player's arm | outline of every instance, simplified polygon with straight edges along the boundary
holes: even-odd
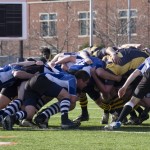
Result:
[[[137,76],[141,75],[141,71],[137,69],[128,77],[128,78],[122,87],[119,89],[118,94],[118,95],[120,98],[123,97],[126,92],[126,91],[130,84],[134,81]]]
[[[55,62],[58,61],[59,58],[64,56],[64,54],[62,53],[58,53],[60,54],[55,55],[53,59],[49,62],[47,63],[50,67],[54,67],[55,66]]]
[[[55,55],[51,61],[49,62],[55,62],[61,57],[65,54],[62,53],[58,53],[60,54]]]
[[[105,53],[111,56],[113,61],[113,62],[117,64],[121,61],[116,52],[112,47],[108,47],[105,51]]]
[[[32,78],[35,74],[38,74],[38,72],[34,74],[28,73],[24,71],[16,70],[15,69],[12,73],[15,78],[24,79],[28,79]]]
[[[75,64],[76,60],[76,56],[68,55],[67,55],[55,62],[56,66],[58,64],[64,64],[70,62],[74,62]]]
[[[88,49],[85,49],[81,51],[80,52],[80,56],[84,59],[87,64],[92,64],[93,63],[89,56],[90,56],[90,51],[89,53],[90,49],[91,48],[86,48]]]
[[[47,64],[49,65],[49,66],[53,68],[55,65],[68,63],[69,62],[74,62],[75,64],[76,60],[76,56],[67,55],[65,56],[61,57],[63,58],[58,58],[58,60],[54,62],[53,61]]]
[[[9,65],[14,65],[25,66],[38,65],[43,65],[43,62],[41,61],[25,61],[23,62],[12,63]]]
[[[23,61],[25,62],[20,62],[12,63],[9,65],[14,65],[27,66],[33,65],[37,62],[35,61]]]
[[[111,80],[119,82],[120,81],[122,77],[118,75],[118,76],[111,73],[110,73],[102,68],[97,68],[96,71],[97,76],[102,78],[103,79]]]
[[[105,94],[110,92],[112,87],[113,86],[108,86],[101,82],[100,78],[98,77],[96,73],[95,68],[91,68],[91,74],[93,78],[95,81],[96,85],[100,91],[100,92],[105,93]]]

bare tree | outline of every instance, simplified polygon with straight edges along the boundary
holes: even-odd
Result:
[[[72,29],[72,24],[74,24],[76,15],[75,11],[72,7],[71,2],[68,2],[64,3],[65,7],[66,7],[64,17],[65,18],[61,19],[58,20],[63,22],[61,24],[63,28],[61,29],[63,30],[56,30],[56,35],[46,38],[40,33],[45,32],[47,32],[47,28],[49,28],[49,26],[46,27],[42,29],[42,28],[37,26],[36,23],[34,23],[30,24],[30,34],[28,42],[29,40],[30,45],[35,45],[35,47],[29,47],[32,49],[39,49],[39,47],[43,45],[43,46],[47,46],[53,48],[51,49],[56,49],[57,52],[61,52],[65,50],[68,51],[68,48],[69,50],[71,46],[73,50],[74,48],[72,47],[74,47],[76,39],[75,35],[72,35],[70,34]],[[49,14],[49,12],[50,14],[54,4],[51,3],[47,5],[42,7],[42,12]],[[49,32],[50,35],[53,35],[53,31],[51,29]],[[57,20],[56,22],[56,29],[57,27]],[[70,42],[70,41],[74,41],[74,42]],[[57,10],[56,11],[57,13]],[[60,38],[61,37],[63,38]]]
[[[99,11],[98,12],[97,14],[96,25],[96,30],[95,28],[96,35],[100,40],[101,43],[107,46],[114,45],[119,46],[117,45],[121,45],[127,43],[127,32],[124,31],[127,30],[128,21],[122,22],[120,20],[119,15],[119,11],[121,8],[125,10],[127,10],[127,5],[125,5],[125,2],[121,1],[116,1],[116,4],[113,5],[113,8],[111,4],[113,2],[105,0],[105,6],[103,3],[103,6],[95,6],[95,10]],[[150,37],[148,38],[147,38],[149,30],[148,29],[149,25],[148,21],[150,16],[147,14],[150,14],[149,9],[150,6],[147,6],[148,3],[146,2],[141,2],[141,6],[139,7],[138,8],[137,12],[137,17],[134,18],[130,20],[131,28],[135,29],[135,34],[132,34],[132,37],[131,42],[136,43],[140,43],[145,45],[149,45],[148,42]],[[136,8],[132,7],[131,10]],[[122,7],[119,7],[121,6],[122,4]],[[119,2],[119,6],[118,5]],[[133,27],[134,24],[134,28]]]

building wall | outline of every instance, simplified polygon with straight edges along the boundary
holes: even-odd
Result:
[[[66,1],[68,0],[53,1],[31,0],[27,0],[28,6],[28,39],[24,41],[24,56],[27,57],[32,56],[36,56],[40,55],[40,46],[49,46],[54,45],[58,50],[58,52],[65,51],[78,51],[79,46],[89,43],[89,36],[79,36],[79,31],[78,12],[85,11],[89,11],[89,0],[72,0]],[[127,9],[128,7],[127,0],[93,0],[93,11],[96,12],[96,36],[93,37],[93,44],[109,46],[118,45],[124,44],[128,42],[128,36],[118,36],[117,28],[118,24],[118,9]],[[147,2],[147,0],[131,0],[131,9],[137,9],[137,16],[138,14],[137,23],[137,34],[131,37],[131,43],[140,43],[146,46],[150,45],[149,23],[150,24],[149,18],[150,10],[150,3]],[[40,38],[40,24],[39,19],[40,13],[46,13],[57,13],[57,37],[45,38]],[[16,47],[14,52],[16,55]]]
[[[70,51],[74,51],[78,50],[78,45],[83,45],[81,44],[86,43],[89,41],[89,37],[83,37],[85,38],[78,37],[79,33],[78,24],[78,11],[88,11],[89,7],[89,6],[88,2],[82,1],[81,1],[79,6],[79,1],[76,2],[72,2],[70,3],[64,2],[52,3],[46,4],[48,3],[38,4],[30,4],[29,2],[29,36],[33,35],[34,33],[32,32],[37,31],[41,30],[40,29],[39,16],[40,13],[48,12],[46,13],[57,13],[57,37],[57,41],[54,36],[54,38],[45,38],[48,44],[47,45],[50,43],[52,43],[57,46],[58,49],[63,50]],[[35,49],[39,48],[41,46],[45,45],[45,41],[44,43],[41,39],[41,42],[37,42]],[[29,42],[36,43],[37,40],[34,40],[33,37],[31,41]],[[34,31],[33,29],[34,27]],[[65,42],[65,46],[64,44]]]

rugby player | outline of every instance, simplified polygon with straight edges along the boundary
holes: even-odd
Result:
[[[11,116],[9,115],[4,118],[4,121],[3,128],[7,130],[12,130],[12,127],[15,121],[19,119],[24,119],[26,118],[31,120],[36,111],[36,108],[37,100],[43,95],[51,97],[56,97],[58,100],[60,104],[61,120],[61,125],[62,129],[75,128],[79,125],[77,123],[73,123],[68,117],[68,113],[69,109],[74,109],[76,102],[78,94],[77,91],[77,87],[80,91],[81,90],[86,86],[89,81],[90,77],[88,73],[84,71],[79,71],[77,72],[76,72],[75,76],[64,73],[57,73],[59,74],[53,73],[48,73],[42,74],[35,76],[28,81],[27,82],[25,89],[24,100],[25,110],[20,112],[17,112],[15,116]],[[36,123],[38,124],[37,120]]]
[[[129,86],[136,78],[137,77],[142,75],[142,79],[141,80],[137,86],[129,102],[128,102],[124,105],[123,109],[120,114],[119,117],[116,122],[111,123],[109,126],[105,126],[105,129],[111,130],[120,128],[123,120],[137,104],[141,102],[145,102],[148,107],[150,107],[150,101],[144,101],[144,96],[146,96],[150,91],[149,84],[150,86],[150,57],[149,57],[130,75],[122,87],[119,89],[118,94],[118,95],[120,98],[124,96]]]

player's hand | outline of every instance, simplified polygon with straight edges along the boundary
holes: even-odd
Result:
[[[126,88],[125,87],[121,87],[118,91],[118,94],[119,98],[120,98],[124,96],[126,92]]]
[[[56,63],[55,65],[55,62],[49,62],[48,64],[51,68],[55,67]]]
[[[41,61],[36,61],[36,65],[42,65],[45,64]]]

